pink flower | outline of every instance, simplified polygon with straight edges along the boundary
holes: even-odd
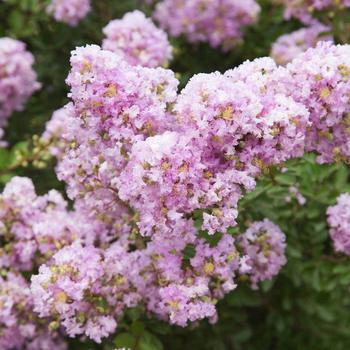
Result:
[[[350,256],[350,194],[344,193],[338,197],[336,205],[329,207],[327,211],[328,223],[330,228],[330,232],[329,232],[334,244],[335,250],[343,253]]]
[[[158,3],[153,17],[160,23],[161,27],[169,31],[171,35],[177,37],[181,35],[185,35],[191,43],[203,42],[207,42],[214,48],[221,46],[225,50],[230,50],[242,39],[242,28],[255,22],[260,11],[260,7],[255,0],[220,0],[204,2],[200,0],[186,1],[188,0],[164,0]]]
[[[251,268],[247,273],[251,281],[253,289],[257,288],[257,283],[263,280],[270,279],[278,274],[282,266],[286,263],[285,252],[286,245],[285,240],[285,236],[278,226],[266,219],[263,221],[255,222],[247,229],[245,233],[239,236],[239,241],[243,251],[249,258],[246,262]]]
[[[316,12],[321,11],[341,10],[345,8],[350,7],[350,0],[340,0],[336,1],[328,0],[275,0],[284,5],[286,9],[284,14],[286,19],[289,19],[293,17],[298,19],[302,22],[306,24],[311,24],[317,22],[317,21],[313,16]]]
[[[103,30],[106,37],[103,41],[102,45],[103,49],[112,51],[119,55],[131,65],[139,65],[152,68],[160,66],[166,66],[168,62],[172,57],[172,50],[166,34],[163,30],[157,28],[154,24],[151,19],[146,18],[142,12],[135,10],[135,11],[125,14],[123,18],[111,21]]]
[[[291,33],[280,36],[272,46],[271,52],[271,56],[278,64],[285,65],[290,62],[300,54],[304,52],[308,49],[316,46],[319,41],[334,41],[331,35],[325,34],[330,31],[330,28],[318,23],[317,23],[309,27],[300,29]]]
[[[40,84],[36,81],[37,77],[32,67],[34,63],[34,57],[30,52],[26,51],[26,47],[24,43],[10,38],[0,38],[0,128],[1,128],[7,125],[7,120],[14,111],[19,111],[23,110],[25,104],[28,99],[34,92],[40,88]]]
[[[4,277],[0,277],[0,348],[3,350],[47,350],[48,348],[60,350],[66,350],[67,346],[55,330],[49,331],[47,322],[41,323],[33,311],[33,301],[27,281],[21,275],[10,272]]]
[[[82,18],[84,18],[90,10],[91,8],[90,0],[52,0],[50,5],[47,8],[47,12],[52,15],[56,21],[63,22],[71,26],[76,26]]]

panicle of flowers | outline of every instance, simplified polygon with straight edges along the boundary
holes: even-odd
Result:
[[[115,183],[118,176],[127,163],[132,145],[138,140],[142,140],[147,136],[159,133],[166,129],[171,122],[169,111],[170,106],[176,99],[178,82],[175,78],[173,72],[159,68],[132,67],[114,53],[102,50],[97,46],[88,46],[84,48],[79,48],[74,52],[71,60],[72,68],[67,81],[71,88],[70,96],[74,104],[73,121],[64,135],[65,139],[69,140],[62,159],[58,164],[57,171],[59,178],[67,182],[68,186],[68,193],[71,198],[83,198],[87,206],[105,208],[105,213],[119,206],[121,211],[129,211],[118,201],[118,190]]]
[[[34,311],[38,313],[40,317],[51,317],[56,324],[63,326],[69,336],[85,335],[97,342],[100,343],[102,338],[107,336],[115,331],[117,326],[116,318],[121,316],[125,307],[133,307],[137,305],[141,298],[138,288],[144,288],[145,283],[143,278],[140,274],[140,270],[143,265],[143,261],[138,252],[130,253],[118,242],[103,250],[90,246],[83,247],[78,241],[72,245],[64,248],[57,252],[47,265],[40,266],[38,275],[32,276],[31,289],[34,301]]]
[[[112,20],[103,30],[105,37],[102,44],[102,49],[113,51],[119,55],[131,65],[139,65],[152,68],[162,66],[166,66],[172,57],[172,48],[168,40],[167,35],[164,31],[156,27],[152,20],[146,17],[141,11],[136,10],[128,13],[121,19]]]
[[[224,229],[229,226],[234,225],[237,214],[236,205],[242,194],[240,185],[250,189],[254,187],[254,181],[243,173],[230,169],[224,172],[212,167],[203,160],[204,146],[199,139],[197,140],[190,135],[177,132],[166,132],[161,135],[157,135],[136,143],[132,149],[130,159],[119,180],[119,195],[122,200],[127,201],[139,212],[141,233],[148,235],[159,232],[165,233],[175,225],[178,220],[196,209],[203,209],[220,204],[221,207],[213,210],[216,221],[209,225],[210,233],[214,233],[216,228]],[[219,222],[227,224],[220,228]]]
[[[215,246],[211,246],[203,239],[196,238],[196,231],[191,221],[183,220],[181,225],[167,237],[154,235],[146,248],[151,260],[151,270],[155,274],[156,290],[150,288],[146,297],[149,301],[146,307],[160,318],[180,326],[185,327],[190,322],[195,322],[208,317],[212,323],[217,320],[217,316],[215,304],[221,298],[236,287],[235,278],[240,265],[240,256],[234,244],[234,239],[229,235],[224,235]]]
[[[273,60],[265,59],[245,64],[239,68],[228,72],[224,75],[218,73],[195,75],[179,96],[173,108],[176,120],[175,131],[163,133],[138,142],[133,146],[128,164],[119,180],[119,197],[130,204],[140,213],[141,233],[150,234],[155,230],[164,231],[172,226],[177,219],[197,209],[212,209],[203,215],[203,229],[207,229],[212,234],[219,230],[223,232],[230,226],[234,226],[237,215],[237,204],[243,193],[241,189],[252,190],[256,184],[254,178],[270,165],[278,164],[292,157],[304,154],[306,128],[309,124],[309,114],[306,107],[278,89],[277,81],[280,75],[289,77],[287,71],[277,67]]]
[[[213,233],[235,224],[237,202],[241,197],[243,187],[246,191],[254,188],[254,178],[269,167],[302,155],[306,149],[320,153],[319,161],[331,161],[346,157],[348,73],[346,58],[348,46],[333,46],[329,43],[320,43],[317,47],[300,56],[285,68],[278,67],[269,57],[246,63],[224,74],[196,75],[177,98],[176,93],[177,82],[170,71],[129,66],[114,54],[93,46],[77,49],[72,58],[73,67],[68,80],[74,105],[73,122],[68,133],[69,146],[58,166],[59,178],[68,182],[70,198],[82,197],[84,201],[100,208],[116,205],[130,213],[130,206],[139,213],[141,233],[150,235],[157,229],[164,232],[178,219],[197,209],[211,209],[204,216],[204,228]],[[316,66],[321,70],[325,62],[334,66],[335,58],[339,59],[332,77],[330,70],[323,74],[313,73]],[[331,157],[325,158],[327,147],[331,149]],[[154,76],[155,71],[160,76],[157,82]],[[123,206],[120,199],[129,204]],[[333,121],[336,114],[337,124]]]
[[[256,126],[253,129],[253,135],[247,137],[242,151],[237,152],[242,153],[243,163],[245,163],[251,168],[250,172],[257,174],[262,171],[266,171],[269,166],[281,164],[290,158],[299,157],[304,154],[305,144],[305,131],[310,125],[309,116],[309,112],[306,106],[294,99],[286,88],[285,81],[290,83],[291,77],[290,73],[283,67],[277,67],[275,62],[269,58],[260,58],[250,62],[248,61],[236,68],[228,71],[225,74],[230,80],[236,83],[244,82],[247,89],[255,93],[257,97],[257,109],[247,120],[251,119]],[[255,169],[251,165],[255,165]],[[256,173],[256,168],[259,168]]]
[[[282,68],[278,68],[272,60],[265,58],[245,63],[235,69],[227,71],[224,75],[216,73],[209,75],[198,75],[193,78],[179,96],[176,108],[180,122],[199,131],[199,137],[207,139],[214,155],[221,155],[215,159],[226,167],[245,171],[250,175],[255,176],[260,173],[262,169],[269,165],[278,164],[290,158],[302,155],[304,148],[304,136],[308,121],[309,114],[305,107],[290,97],[278,83],[279,77],[289,74]]]
[[[319,41],[334,41],[331,35],[326,33],[330,31],[330,27],[325,26],[319,23],[315,23],[309,27],[299,29],[291,33],[285,34],[281,36],[273,43],[270,56],[275,60],[277,64],[285,65],[290,62],[300,54],[304,52],[308,49],[316,46]]]
[[[63,22],[71,26],[76,26],[82,18],[84,18],[91,9],[91,5],[90,0],[52,0],[50,4],[49,4],[47,8],[47,12],[53,16],[56,21]]]
[[[74,116],[74,107],[72,103],[68,103],[68,104],[61,108],[57,110],[53,113],[51,118],[46,124],[45,131],[42,136],[42,139],[46,145],[48,145],[50,154],[58,159],[62,158],[67,147],[70,143],[74,142],[74,133],[68,131],[74,128],[74,130],[78,129],[80,125],[76,126],[75,125],[78,121]]]
[[[337,203],[333,206],[329,207],[327,211],[327,218],[330,229],[329,233],[333,241],[334,245],[336,251],[341,252],[347,255],[350,255],[350,193],[345,193],[340,195],[337,199]]]
[[[214,323],[217,319],[215,303],[229,292],[236,288],[236,278],[241,272],[242,264],[246,265],[245,272],[250,269],[246,262],[249,256],[241,256],[235,245],[235,240],[228,234],[223,235],[218,244],[211,246],[205,240],[196,237],[196,231],[191,221],[180,220],[176,228],[166,237],[156,235],[146,244],[139,241],[137,250],[130,250],[128,242],[117,242],[105,249],[100,249],[89,246],[82,247],[78,242],[57,252],[47,264],[40,267],[38,275],[32,277],[31,290],[34,298],[35,310],[41,317],[53,319],[52,324],[62,325],[70,336],[85,335],[98,342],[104,337],[115,331],[118,320],[126,308],[134,307],[143,301],[147,310],[164,320],[183,327],[193,322],[208,318]]]
[[[0,197],[0,237],[2,244],[0,248],[0,268],[9,268],[24,271],[28,271],[44,262],[63,246],[71,244],[75,240],[79,238],[88,244],[92,244],[98,235],[103,236],[103,225],[93,222],[76,211],[67,211],[67,204],[59,192],[52,190],[47,194],[43,196],[36,195],[32,181],[28,178],[14,177],[6,186]]]
[[[274,0],[274,2],[281,4],[285,6],[285,10],[284,15],[286,19],[295,18],[306,24],[311,24],[317,21],[314,17],[316,12],[323,11],[342,10],[346,8],[350,7],[350,0]]]
[[[278,274],[283,265],[286,263],[285,251],[286,245],[286,239],[285,234],[281,231],[279,227],[267,219],[263,219],[265,220],[252,223],[247,230],[243,234],[239,235],[239,243],[243,252],[248,258],[245,262],[251,269],[246,272],[250,279],[253,289],[257,288],[257,283],[264,280],[270,279]]]
[[[228,293],[235,289],[237,285],[235,280],[241,267],[242,261],[246,259],[245,255],[241,255],[237,249],[235,239],[229,234],[223,234],[219,241],[216,245],[211,245],[203,239],[199,239],[196,243],[196,252],[193,258],[190,259],[190,264],[194,271],[194,275],[201,275],[209,281],[208,285],[211,292],[211,297],[213,301],[221,299]]]
[[[33,310],[33,302],[28,283],[21,275],[9,271],[5,276],[0,276],[0,348],[3,350],[45,350],[49,349],[66,350],[67,347],[63,340],[55,330],[48,329],[46,320],[40,320]]]
[[[336,161],[341,161],[348,162],[350,155],[350,106],[349,102],[350,86],[350,66],[349,61],[350,49],[350,45],[333,45],[329,42],[320,42],[316,48],[308,50],[299,56],[286,66],[291,75],[291,79],[287,84],[290,89],[290,93],[293,98],[307,107],[310,113],[310,119],[312,126],[307,129],[306,142],[306,151],[315,151],[318,155],[317,162],[324,163],[328,163]]]
[[[114,202],[119,200],[110,189],[101,189],[96,178],[96,186],[99,191],[98,196],[91,185],[86,185],[84,188],[85,197],[75,199],[75,209],[79,215],[87,218],[96,224],[101,226],[101,232],[105,232],[98,238],[102,244],[103,243],[130,233],[132,229],[130,225],[131,217],[128,209]],[[39,141],[47,148],[49,153],[58,160],[57,171],[77,171],[80,175],[83,171],[81,166],[77,168],[75,162],[77,143],[78,138],[82,142],[87,141],[88,134],[82,128],[80,118],[75,115],[75,111],[73,103],[68,103],[66,106],[54,112],[51,119],[46,125],[46,129]],[[90,142],[89,146],[93,146]],[[87,155],[86,159],[89,159]]]
[[[159,305],[159,311],[164,310],[169,316],[170,323],[178,325],[183,327],[187,326],[189,322],[194,322],[206,318],[216,320],[216,309],[214,303],[211,301],[209,296],[210,292],[205,279],[200,278],[196,278],[189,286],[185,284],[171,284],[160,289],[160,293],[161,301]]]
[[[229,50],[233,47],[242,39],[242,28],[255,22],[260,11],[260,7],[255,0],[225,0],[209,1],[195,0],[191,1],[181,0],[163,0],[157,4],[154,15],[154,18],[160,23],[161,27],[169,31],[171,35],[177,37],[184,34],[191,43],[208,42],[213,48],[221,47],[225,50]]]
[[[130,66],[113,53],[94,46],[77,49],[72,56],[72,70],[67,80],[71,88],[74,112],[70,114],[72,122],[62,138],[67,139],[67,146],[57,168],[60,179],[68,182],[68,192],[71,198],[81,198],[87,205],[104,212],[118,208],[127,215],[137,211],[141,233],[146,235],[171,230],[176,221],[197,209],[211,209],[203,215],[203,228],[212,233],[234,225],[237,214],[237,203],[244,191],[254,189],[254,178],[270,166],[282,163],[290,158],[302,156],[305,150],[319,152],[319,162],[347,159],[347,144],[348,68],[346,60],[349,47],[321,43],[300,56],[285,68],[277,67],[273,59],[265,58],[246,63],[224,74],[214,73],[209,75],[199,74],[192,79],[178,97],[176,93],[177,82],[171,71]],[[332,154],[327,158],[326,150]],[[326,71],[321,67],[330,66]]]
[[[111,189],[100,190],[99,196],[95,196],[95,192],[91,186],[85,186],[85,196],[75,200],[74,207],[77,216],[87,218],[86,223],[99,228],[100,233],[99,237],[95,237],[102,245],[118,237],[126,236],[133,230],[132,219],[128,208],[113,201],[113,199],[118,200],[113,193],[111,197]],[[57,171],[62,171],[62,169],[76,170],[75,162],[77,143],[78,139],[84,142],[84,138],[89,136],[82,128],[82,123],[80,118],[76,116],[76,112],[73,103],[69,103],[62,108],[54,112],[50,121],[47,122],[46,129],[41,138],[40,141],[52,156],[56,157],[58,162]],[[82,173],[82,167],[77,170]],[[61,160],[65,159],[61,166]],[[78,222],[84,223],[84,219]]]
[[[242,187],[249,191],[254,188],[255,183],[254,178],[271,165],[278,164],[292,157],[302,155],[304,150],[305,136],[305,130],[308,124],[308,113],[304,106],[297,103],[291,98],[276,88],[275,72],[280,72],[272,60],[265,59],[246,63],[237,69],[227,72],[223,75],[218,73],[208,75],[202,74],[193,77],[179,96],[175,108],[177,121],[183,130],[191,130],[194,143],[199,145],[204,178],[210,174],[206,188],[200,195],[200,202],[195,204],[199,208],[213,207],[212,212],[203,214],[204,223],[203,228],[208,229],[211,234],[217,230],[224,231],[227,227],[235,225],[237,203],[242,194]],[[204,180],[199,180],[202,185]],[[267,69],[271,69],[270,75]]]
[[[0,128],[6,126],[8,119],[13,112],[22,110],[27,100],[34,92],[40,88],[40,85],[37,81],[37,76],[33,69],[34,59],[33,55],[27,51],[24,43],[10,38],[0,38]]]

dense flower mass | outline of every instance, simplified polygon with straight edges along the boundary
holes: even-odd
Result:
[[[56,21],[63,22],[71,26],[76,26],[82,18],[84,18],[90,10],[91,8],[90,0],[53,0],[47,8],[47,12],[52,15]]]
[[[162,132],[171,122],[171,117],[168,112],[171,105],[175,100],[178,82],[175,78],[173,72],[159,68],[155,69],[130,66],[115,54],[111,52],[102,50],[96,46],[90,46],[77,49],[73,54],[71,62],[73,67],[67,81],[71,88],[71,97],[74,103],[75,111],[73,121],[64,137],[70,142],[64,156],[57,169],[59,178],[69,183],[68,194],[73,198],[81,197],[87,200],[88,205],[100,207],[104,205],[106,213],[109,209],[116,210],[116,206],[124,207],[118,203],[118,190],[116,186],[116,179],[127,163],[132,145],[138,140],[142,140],[147,136]]]
[[[272,60],[263,58],[251,62],[247,62],[235,69],[227,71],[224,75],[216,73],[209,75],[198,75],[193,78],[179,96],[176,108],[180,122],[188,129],[193,128],[198,131],[199,137],[205,139],[208,143],[218,167],[240,170],[244,170],[250,175],[258,175],[263,167],[274,164],[278,164],[290,158],[302,155],[304,147],[305,129],[308,124],[308,112],[304,106],[296,102],[279,87],[277,80],[280,73],[287,74],[282,68],[278,69],[276,65]]]
[[[307,28],[303,28],[291,33],[283,35],[277,39],[275,43],[272,45],[271,56],[278,64],[284,65],[290,62],[300,54],[304,52],[308,49],[315,46],[320,41],[333,41],[332,36],[325,34],[331,29],[321,24],[315,24]]]
[[[129,162],[121,177],[119,193],[122,199],[127,200],[141,213],[141,223],[144,217],[146,221],[145,233],[150,233],[155,225],[162,231],[159,224],[164,222],[165,228],[184,213],[189,213],[196,209],[212,208],[211,213],[205,213],[203,228],[212,233],[218,230],[224,231],[227,227],[235,225],[235,219],[237,215],[237,203],[242,194],[242,187],[248,190],[253,189],[255,184],[253,176],[259,174],[261,166],[278,163],[289,158],[293,153],[301,155],[303,151],[305,128],[307,124],[308,114],[304,107],[282,95],[262,98],[242,82],[232,82],[229,77],[215,73],[210,75],[198,75],[192,79],[180,95],[174,109],[178,125],[178,132],[169,132],[149,138],[134,145]]]
[[[61,350],[66,350],[67,346],[54,329],[49,330],[46,320],[40,320],[33,310],[33,301],[27,281],[20,275],[12,272],[8,272],[5,277],[0,276],[0,348],[3,350],[46,350],[50,349]]]
[[[330,229],[330,235],[332,239],[334,244],[335,250],[347,254],[345,255],[350,255],[350,194],[344,193],[338,197],[336,205],[329,207],[327,211],[328,222]]]
[[[194,349],[249,348],[278,349],[283,346],[323,350],[348,348],[349,336],[341,327],[350,322],[347,266],[336,266],[350,257],[350,179],[347,167],[350,163],[350,45],[336,45],[350,41],[350,0],[21,0],[0,0],[0,32],[26,39],[31,54],[24,43],[7,37],[0,38],[0,350],[66,350],[70,349],[137,350],[178,350],[185,345]],[[45,87],[24,108],[26,102],[40,87],[34,67]],[[50,115],[41,137],[35,134]],[[178,327],[196,329],[190,336]],[[21,123],[19,112],[9,119],[18,110],[27,118]],[[304,329],[307,334],[291,337]],[[71,50],[70,62],[63,61]],[[299,293],[301,284],[307,293]],[[270,57],[263,57],[270,48]]]
[[[103,228],[98,225],[76,211],[67,211],[67,204],[59,192],[52,190],[47,194],[43,196],[36,195],[32,181],[28,178],[14,177],[6,186],[0,197],[0,239],[1,243],[0,250],[0,268],[14,268],[18,270],[28,271],[52,256],[60,248],[71,243],[76,239],[80,239],[88,243],[93,243],[97,236],[103,234]]]
[[[48,317],[62,325],[70,336],[84,334],[98,342],[104,337],[115,331],[117,321],[122,315],[125,309],[135,306],[143,300],[148,310],[163,319],[180,326],[205,318],[215,322],[217,318],[215,302],[237,287],[236,279],[240,274],[251,275],[253,285],[262,280],[273,277],[284,263],[284,236],[277,227],[270,222],[266,221],[252,225],[246,240],[244,234],[239,235],[237,243],[242,247],[246,255],[241,255],[236,247],[236,241],[228,234],[223,235],[217,244],[212,246],[203,239],[197,238],[192,223],[184,221],[169,237],[160,239],[155,236],[145,249],[130,251],[125,244],[113,243],[108,249],[100,249],[92,247],[84,247],[77,243],[62,249],[54,255],[48,264],[40,267],[38,275],[32,277],[31,289],[34,299],[34,310],[42,317]]]
[[[192,1],[180,0],[163,0],[157,4],[154,16],[163,28],[169,31],[172,36],[176,36],[185,35],[189,41],[194,43],[201,42],[207,42],[213,47],[221,47],[225,50],[228,50],[235,46],[242,38],[242,28],[255,22],[260,11],[260,7],[255,0],[226,0],[208,1],[196,0]]]
[[[205,318],[214,323],[217,319],[216,302],[234,289],[240,281],[248,278],[252,287],[257,288],[258,282],[275,277],[285,263],[285,236],[278,226],[267,220],[252,223],[245,232],[231,236],[229,228],[236,225],[239,200],[255,187],[256,180],[262,174],[292,158],[301,156],[307,151],[318,152],[318,162],[346,161],[350,155],[348,143],[349,57],[350,46],[335,46],[330,43],[321,43],[299,56],[285,67],[279,66],[270,58],[261,58],[241,65],[224,73],[200,74],[193,77],[181,92],[177,93],[178,82],[171,70],[131,65],[117,54],[93,45],[76,49],[71,56],[71,70],[67,79],[71,101],[62,109],[55,112],[42,138],[58,161],[57,174],[68,186],[68,195],[74,201],[74,211],[67,210],[66,202],[54,190],[43,196],[36,196],[32,183],[28,179],[14,178],[6,187],[0,198],[0,238],[5,244],[0,253],[0,266],[20,270],[40,269],[30,280],[34,311],[42,318],[63,329],[71,337],[87,337],[99,342],[114,332],[126,309],[142,304],[147,313],[175,325],[184,326]],[[296,187],[290,186],[289,191],[302,205],[305,200]]]
[[[176,95],[177,81],[169,70],[132,67],[111,52],[105,51],[96,46],[77,49],[72,56],[72,70],[67,80],[74,104],[67,107],[62,115],[70,120],[63,135],[63,155],[58,166],[58,176],[69,184],[68,192],[71,198],[80,198],[98,211],[108,212],[112,207],[115,213],[130,215],[135,209],[138,214],[138,227],[143,235],[171,230],[176,221],[197,209],[211,209],[203,215],[203,227],[212,234],[234,225],[237,214],[237,204],[245,190],[253,190],[256,177],[270,166],[279,164],[293,157],[301,157],[306,150],[319,152],[319,162],[348,158],[346,138],[347,130],[346,122],[348,85],[347,46],[333,46],[329,43],[322,43],[300,56],[285,68],[276,66],[272,59],[264,58],[246,63],[223,74],[200,74],[192,78],[180,95]],[[320,69],[328,64],[328,72],[315,74],[315,67]]]
[[[58,321],[66,328],[68,335],[72,337],[84,333],[97,342],[101,342],[101,337],[104,337],[115,331],[116,323],[113,316],[108,315],[111,311],[108,301],[104,298],[105,289],[113,288],[113,276],[108,276],[112,279],[104,279],[105,263],[100,252],[97,248],[90,247],[84,248],[81,245],[77,244],[61,250],[53,256],[50,266],[42,265],[39,270],[39,276],[32,276],[32,290],[35,306],[34,310],[42,317],[56,316]]]
[[[293,17],[298,19],[306,24],[310,24],[315,22],[314,14],[319,11],[323,11],[327,10],[329,11],[336,10],[340,11],[346,8],[350,7],[350,0],[275,0],[275,2],[285,5],[285,18],[289,19]]]
[[[286,245],[284,233],[280,229],[280,228],[267,219],[263,220],[265,221],[255,222],[249,227],[245,233],[240,236],[240,244],[244,252],[248,257],[246,264],[252,268],[247,273],[251,281],[253,288],[257,288],[257,282],[269,279],[277,275],[281,268],[286,263],[285,252]]]
[[[36,80],[37,79],[36,74],[33,69],[34,57],[30,52],[26,51],[26,47],[24,43],[10,38],[0,38],[0,128],[6,126],[7,120],[13,112],[22,110],[26,101],[35,91],[39,89],[40,85]]]
[[[350,50],[350,45],[339,45],[335,46],[328,42],[320,42],[315,49],[310,49],[305,53],[300,55],[287,66],[288,69],[292,76],[291,95],[299,102],[306,106],[310,112],[310,119],[313,127],[308,128],[306,148],[307,151],[316,151],[318,154],[318,161],[321,163],[329,163],[335,161],[343,161],[348,162],[350,155],[350,140],[349,136],[350,128],[350,121],[349,117],[350,109],[349,101],[350,85],[350,64],[349,60]]]
[[[132,65],[139,65],[154,68],[160,66],[166,66],[168,62],[172,57],[172,49],[165,32],[155,26],[151,19],[146,18],[142,12],[136,11],[125,14],[123,18],[111,21],[103,30],[106,37],[103,41],[102,45],[103,49],[115,52]]]
[[[129,202],[140,214],[140,227],[143,234],[151,234],[158,230],[165,233],[186,213],[190,213],[196,209],[214,206],[212,215],[204,214],[204,228],[208,228],[212,234],[217,230],[224,230],[229,226],[234,225],[237,214],[236,205],[242,194],[240,184],[251,190],[254,186],[254,180],[250,178],[244,173],[231,169],[221,171],[213,167],[214,171],[205,163],[204,154],[204,145],[190,135],[173,132],[167,132],[163,134],[148,138],[144,141],[136,143],[133,148],[129,163],[121,175],[119,186],[119,194],[122,199]]]
[[[99,219],[101,212],[118,222],[122,212],[127,226],[117,235],[119,241],[103,249],[77,243],[58,252],[32,279],[32,290],[35,297],[35,310],[43,317],[54,317],[52,310],[58,310],[57,320],[71,336],[84,334],[97,341],[115,330],[116,323],[125,308],[144,301],[148,311],[169,322],[181,326],[205,318],[215,322],[217,318],[215,302],[236,287],[237,276],[249,274],[254,286],[263,279],[274,277],[284,262],[284,236],[276,226],[269,222],[262,223],[248,241],[241,238],[235,239],[225,232],[228,227],[235,225],[238,201],[246,191],[255,188],[255,178],[264,168],[302,154],[304,150],[305,135],[309,114],[306,108],[278,90],[277,77],[290,77],[286,71],[269,59],[247,63],[243,67],[221,74],[199,75],[193,78],[184,90],[177,96],[177,82],[171,71],[130,66],[117,55],[94,46],[75,50],[71,59],[72,69],[67,81],[70,86],[73,103],[56,112],[43,137],[57,147],[52,150],[59,158],[58,175],[69,184],[69,195]],[[210,245],[205,239],[197,237],[193,221],[187,218],[197,209],[208,209],[203,214],[203,228],[213,234],[217,231],[224,232],[216,245]],[[87,255],[91,256],[89,272],[77,270],[79,262]],[[110,298],[116,287],[121,299]],[[119,263],[125,261],[125,271]],[[246,252],[240,253],[237,244]],[[130,250],[130,246],[137,246],[137,250]]]

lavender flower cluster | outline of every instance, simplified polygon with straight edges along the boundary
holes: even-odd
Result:
[[[71,26],[76,26],[82,18],[86,16],[91,9],[90,0],[52,0],[50,4],[49,4],[47,8],[47,12],[53,16],[56,21],[62,22],[67,24]]]
[[[257,288],[257,283],[264,280],[270,279],[274,276],[277,275],[281,267],[286,263],[285,252],[286,245],[284,235],[278,226],[266,219],[263,221],[253,223],[247,230],[244,235],[240,235],[240,244],[245,254],[249,257],[246,263],[250,268],[248,272],[253,288]]]
[[[29,284],[21,275],[15,272],[8,272],[5,277],[0,276],[0,348],[4,350],[20,349],[23,350],[45,350],[49,349],[62,350],[68,349],[62,337],[56,330],[46,326],[46,320],[40,319],[33,311],[34,306]]]
[[[5,37],[0,39],[0,134],[2,134],[2,130],[7,124],[7,120],[13,112],[22,110],[26,101],[34,92],[40,88],[40,85],[37,81],[37,77],[32,67],[34,63],[34,58],[32,54],[27,51],[24,43],[10,38]]]
[[[350,256],[350,193],[344,193],[338,197],[337,202],[334,206],[329,207],[327,211],[328,222],[330,229],[330,236],[334,243],[335,250],[343,253]]]
[[[307,107],[310,114],[311,127],[307,129],[306,140],[306,151],[316,151],[319,163],[330,163],[334,161],[348,162],[350,156],[349,125],[349,107],[350,69],[348,57],[350,50],[350,45],[339,45],[335,46],[328,42],[322,42],[314,49],[310,49],[304,54],[300,55],[287,66],[294,82],[293,89],[293,94],[295,99]]]
[[[103,227],[98,222],[89,220],[85,215],[76,211],[67,211],[67,204],[59,193],[53,190],[43,196],[37,196],[32,182],[29,178],[14,177],[6,186],[0,197],[0,269],[1,273],[0,282],[0,348],[6,350],[14,349],[37,350],[54,349],[65,350],[66,346],[55,325],[55,319],[41,319],[34,311],[35,305],[33,295],[30,290],[30,282],[25,279],[21,273],[30,273],[48,260],[65,246],[70,245],[73,241],[78,240],[90,245],[101,235]]]
[[[119,55],[131,65],[139,65],[152,68],[160,66],[166,66],[172,57],[172,48],[168,40],[167,35],[164,31],[155,26],[151,19],[147,18],[141,11],[136,10],[128,13],[121,19],[112,20],[103,30],[106,37],[103,41],[102,47],[103,49],[112,51]]]
[[[166,237],[155,235],[152,240],[146,240],[132,231],[117,240],[106,233],[110,225],[100,218],[91,218],[82,207],[67,211],[67,204],[57,192],[51,191],[45,196],[36,196],[32,182],[27,178],[15,177],[6,186],[0,198],[1,220],[0,238],[2,243],[0,253],[0,267],[2,276],[0,280],[0,347],[5,350],[15,349],[46,350],[49,346],[62,350],[67,349],[63,340],[64,333],[71,337],[86,336],[98,342],[115,331],[118,323],[126,308],[131,308],[143,303],[149,311],[161,319],[183,326],[206,317],[214,322],[217,318],[215,302],[236,287],[236,279],[241,275],[248,276],[255,287],[257,281],[274,277],[284,263],[285,236],[277,227],[267,220],[252,225],[247,234],[239,234],[236,240],[228,234],[223,235],[216,246],[212,246],[204,239],[198,238],[192,220],[181,220]],[[31,284],[20,273],[38,270],[38,274],[32,274]],[[185,252],[191,246],[194,250],[190,257],[186,257]]]
[[[191,222],[183,222],[183,229],[164,239],[156,238],[140,249],[131,251],[127,243],[116,242],[103,249],[90,246],[83,246],[77,242],[58,251],[48,263],[40,267],[38,275],[32,277],[31,289],[34,302],[34,310],[40,317],[53,319],[56,324],[64,328],[69,336],[85,335],[98,342],[116,330],[118,319],[122,317],[125,308],[135,307],[142,301],[149,312],[173,324],[183,326],[206,317],[215,322],[217,318],[215,302],[237,286],[235,280],[241,274],[249,277],[254,285],[257,281],[273,277],[285,262],[283,253],[285,235],[268,220],[257,224],[263,232],[266,240],[263,253],[260,252],[262,240],[258,234],[243,245],[247,253],[242,256],[237,250],[234,239],[229,235],[224,235],[215,247],[211,247],[205,240],[197,238]],[[190,245],[196,248],[193,257],[184,262],[184,250]],[[268,272],[263,270],[271,264]]]
[[[207,42],[214,48],[221,46],[224,50],[228,50],[235,46],[242,38],[242,28],[255,22],[260,11],[260,7],[255,0],[220,0],[212,1],[194,0],[190,1],[184,0],[162,0],[157,4],[154,17],[160,24],[162,28],[168,30],[171,35],[177,37],[184,34],[191,43]]]
[[[272,46],[271,52],[271,56],[278,64],[285,65],[290,62],[300,54],[304,52],[308,49],[316,46],[319,41],[333,41],[332,36],[326,33],[331,31],[330,27],[325,26],[319,23],[317,23],[307,27],[298,30],[291,33],[280,36]]]
[[[298,19],[302,22],[306,24],[311,24],[315,22],[314,13],[318,11],[332,11],[336,10],[340,11],[346,8],[350,7],[350,0],[273,0],[274,2],[282,4],[285,6],[285,12],[284,14],[286,19],[289,19],[293,17]]]
[[[18,271],[30,271],[51,257],[61,248],[66,245],[70,245],[73,241],[78,239],[89,245],[103,235],[103,227],[90,220],[78,210],[67,211],[67,203],[59,192],[52,190],[44,196],[37,196],[32,182],[29,178],[15,177],[6,185],[0,197],[0,235],[1,239],[0,254],[0,269],[14,269]]]

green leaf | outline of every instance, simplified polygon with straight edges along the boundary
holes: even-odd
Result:
[[[8,169],[6,168],[10,165],[11,157],[11,156],[7,149],[3,148],[0,148],[0,169]]]
[[[137,343],[137,339],[133,334],[124,332],[126,333],[121,333],[115,337],[117,338],[114,339],[114,343],[117,347],[122,348],[127,348],[134,349]]]
[[[145,329],[145,325],[139,320],[135,320],[137,321],[134,321],[130,328],[130,330],[134,335],[139,336],[143,333]]]
[[[152,334],[148,332],[146,332],[142,338],[141,337],[138,349],[139,350],[163,350],[163,346],[159,339],[155,336]]]
[[[333,322],[335,318],[335,315],[325,306],[321,305],[317,305],[317,307],[316,309],[318,314],[320,318],[327,322]]]
[[[183,256],[185,260],[186,258],[186,260],[190,259],[194,257],[196,252],[195,247],[193,244],[187,244],[183,251]]]

